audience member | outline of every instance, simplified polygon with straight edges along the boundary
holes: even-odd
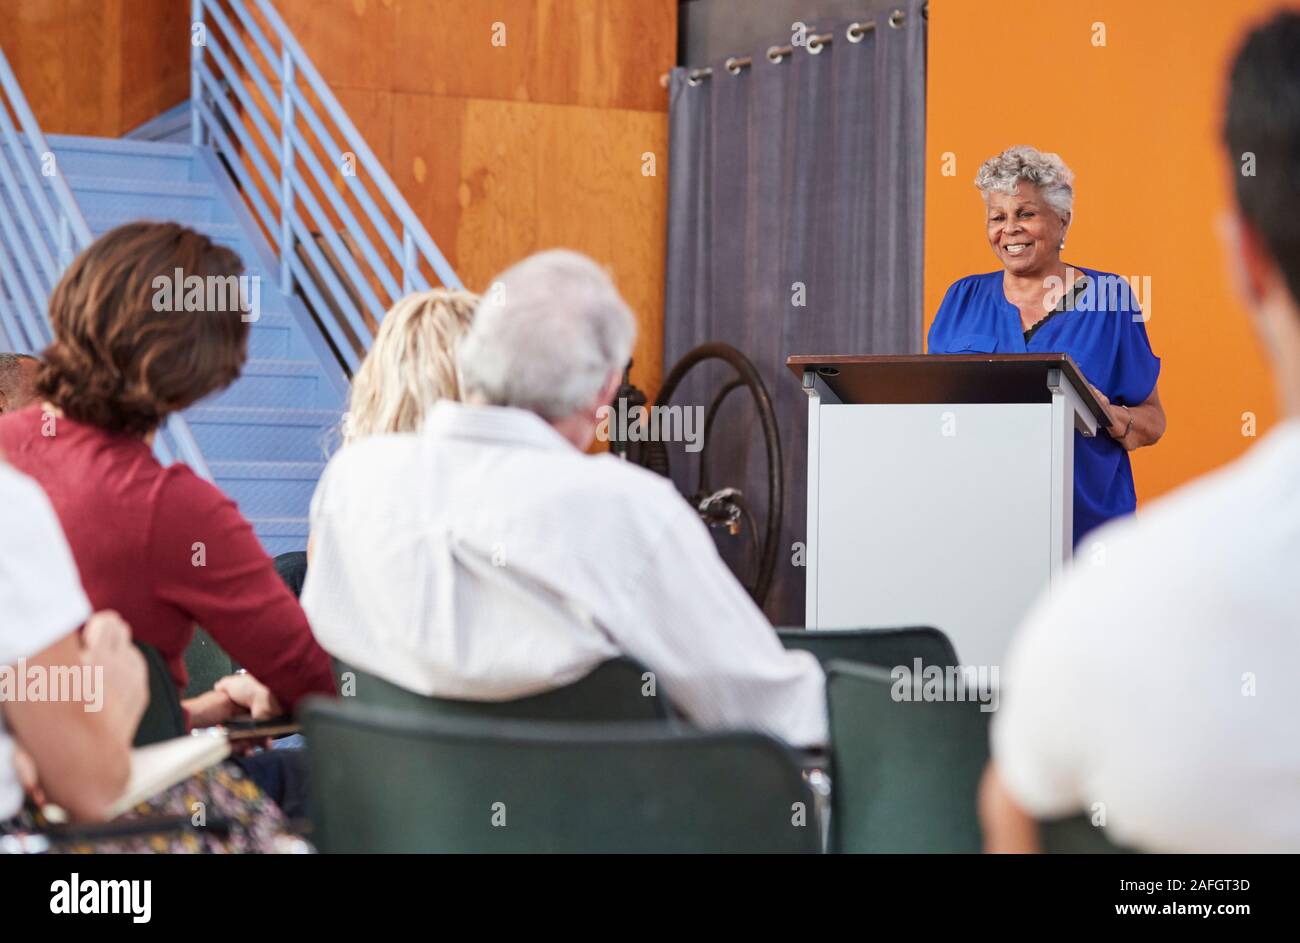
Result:
[[[384,315],[371,348],[353,380],[344,427],[345,444],[369,435],[417,431],[432,404],[441,399],[461,399],[454,355],[456,344],[469,326],[478,298],[470,292],[435,289],[412,294],[400,300]]]
[[[434,289],[409,295],[399,301],[385,314],[370,350],[352,382],[348,410],[344,415],[342,432],[344,444],[375,434],[412,432],[419,428],[431,404],[442,398],[459,399],[459,387],[454,357],[455,345],[471,321],[477,297],[469,292]],[[275,557],[276,570],[295,596],[301,596],[310,554],[292,550]]]
[[[79,820],[100,820],[126,785],[131,744],[147,699],[144,659],[130,643],[129,629],[114,612],[93,614],[52,507],[38,485],[0,461],[0,627],[0,835],[21,809],[23,789],[37,790]]]
[[[136,640],[154,645],[162,655],[180,692],[187,684],[183,655],[197,622],[250,674],[233,675],[185,704],[192,726],[210,725],[252,709],[255,717],[291,710],[304,694],[334,692],[328,656],[315,644],[304,614],[233,502],[183,464],[160,466],[150,446],[167,416],[228,385],[238,376],[246,356],[249,329],[242,303],[225,291],[243,269],[236,255],[195,231],[171,223],[132,223],[107,233],[75,259],[53,292],[48,308],[54,339],[36,376],[40,402],[0,419],[0,448],[13,465],[39,482],[57,513],[92,605],[121,613]],[[201,280],[206,291],[194,293],[169,284],[176,277]],[[185,297],[187,310],[170,310],[175,297]]]
[[[631,353],[635,330],[631,313],[603,269],[578,254],[557,250],[529,258],[497,278],[498,288],[485,297],[457,351],[464,402],[437,401],[417,434],[375,436],[340,450],[325,471],[312,504],[313,557],[302,598],[321,644],[344,661],[421,694],[503,701],[574,682],[604,660],[626,653],[647,665],[674,703],[702,727],[760,727],[799,745],[821,744],[826,736],[823,674],[812,655],[785,651],[763,615],[720,559],[707,529],[668,480],[610,456],[586,454]]]

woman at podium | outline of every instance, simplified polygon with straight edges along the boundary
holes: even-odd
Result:
[[[995,272],[966,276],[949,287],[928,334],[929,353],[1067,353],[1072,357],[1110,417],[1110,426],[1091,439],[1075,433],[1074,543],[1105,521],[1135,511],[1136,497],[1128,451],[1158,442],[1166,425],[1156,386],[1161,362],[1149,346],[1140,305],[1128,283],[1119,276],[1062,262],[1061,256],[1072,215],[1073,175],[1058,155],[1019,145],[983,162],[975,182],[985,201],[988,242],[1003,268]]]

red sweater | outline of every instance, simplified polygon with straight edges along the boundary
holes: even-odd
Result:
[[[12,465],[37,481],[47,494],[59,518],[93,609],[116,609],[130,626],[135,639],[158,648],[182,694],[188,682],[183,655],[199,623],[232,658],[268,687],[288,711],[307,693],[335,694],[329,658],[314,639],[302,608],[274,570],[273,564],[234,502],[183,464],[162,467],[142,440],[60,417],[48,436],[39,404],[0,417],[0,452]]]

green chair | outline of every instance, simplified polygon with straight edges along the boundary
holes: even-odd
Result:
[[[186,729],[185,717],[175,683],[164,660],[156,648],[149,644],[135,642],[146,662],[149,699],[134,739],[134,746],[139,747],[185,735]]]
[[[918,657],[924,665],[953,666],[959,664],[953,645],[943,631],[930,627],[902,627],[832,630],[820,630],[796,628],[778,628],[777,634],[786,648],[809,651],[824,665],[833,660],[845,660],[890,668],[900,665],[912,666]]]
[[[1134,854],[1134,850],[1114,843],[1107,837],[1104,827],[1094,826],[1087,815],[1079,815],[1053,820],[1039,821],[1039,837],[1043,852],[1054,854]]]
[[[498,853],[816,853],[820,844],[812,797],[791,751],[776,739],[751,731],[709,732],[677,729],[663,724],[584,724],[436,716],[313,697],[302,711],[313,786],[313,842],[325,853],[493,852]]]
[[[194,635],[184,654],[184,659],[189,680],[184,697],[193,697],[211,690],[218,679],[234,673],[236,666],[232,659],[212,638],[205,630],[196,626]]]
[[[832,757],[831,850],[841,852],[980,852],[982,844],[977,812],[977,787],[989,755],[988,726],[990,717],[977,701],[895,701],[893,677],[882,668],[834,661],[826,669]]]
[[[427,696],[413,692],[335,659],[335,670],[341,695],[354,695],[358,703],[407,710],[434,717],[465,717],[582,722],[664,720],[673,716],[667,696],[654,685],[653,694],[646,692],[650,681],[644,668],[631,658],[619,657],[600,664],[584,677],[566,686],[526,697],[504,701],[472,701]]]

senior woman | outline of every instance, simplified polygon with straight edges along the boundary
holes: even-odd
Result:
[[[987,238],[1003,269],[962,278],[949,287],[929,332],[928,349],[932,354],[1060,352],[1070,354],[1108,413],[1110,424],[1091,439],[1075,433],[1074,540],[1076,546],[1088,532],[1109,520],[1135,511],[1136,497],[1128,451],[1156,443],[1165,430],[1165,417],[1156,386],[1161,361],[1151,352],[1141,312],[1126,283],[1116,275],[1062,262],[1061,255],[1072,216],[1073,174],[1057,155],[1018,145],[984,162],[974,181],[986,204]]]

